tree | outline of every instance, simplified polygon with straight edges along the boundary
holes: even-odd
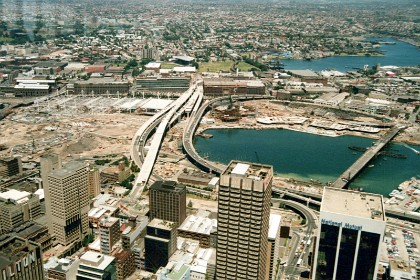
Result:
[[[190,208],[194,207],[193,206],[193,204],[191,200],[189,201],[187,206]]]
[[[194,62],[191,63],[191,65],[197,69],[199,68],[199,64],[198,63],[194,61]]]

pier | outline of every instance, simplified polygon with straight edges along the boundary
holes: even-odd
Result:
[[[343,173],[342,173],[332,185],[332,187],[339,188],[345,188],[368,164],[394,137],[398,134],[402,127],[394,127],[383,137],[376,142],[373,146],[369,147],[361,157],[351,166]]]

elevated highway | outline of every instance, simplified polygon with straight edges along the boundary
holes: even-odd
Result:
[[[166,131],[182,114],[185,110],[184,106],[196,91],[198,86],[198,82],[196,82],[184,93],[180,97],[165,108],[153,116],[141,126],[132,139],[131,148],[131,156],[134,161],[140,168],[140,172],[135,180],[133,188],[130,193],[130,197],[134,199],[138,198],[140,196],[152,173],[153,167]],[[156,129],[156,133],[151,141],[146,157],[144,157],[143,150],[145,144],[154,129]]]
[[[230,97],[231,98],[236,101],[244,100],[265,99],[271,98],[272,97],[257,95],[259,96],[249,95],[245,95],[241,96],[231,96],[233,97],[226,96],[217,98],[204,102],[202,106],[198,108],[194,108],[193,112],[192,117],[189,122],[184,131],[183,136],[183,147],[184,151],[191,162],[192,162],[201,169],[208,172],[220,175],[226,167],[224,165],[208,161],[200,156],[198,154],[193,145],[193,138],[196,131],[204,114],[213,106],[222,104],[225,102],[229,102]],[[195,109],[197,111],[194,113]]]

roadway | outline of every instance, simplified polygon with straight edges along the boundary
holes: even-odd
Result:
[[[302,269],[303,266],[297,267],[297,263],[300,258],[304,259],[311,249],[307,248],[313,244],[307,246],[306,241],[303,249],[301,253],[296,253],[298,247],[301,240],[300,234],[294,233],[291,244],[291,249],[288,254],[289,258],[287,264],[277,276],[277,279],[281,279],[284,274],[290,277],[293,279],[298,276]],[[299,203],[290,200],[278,199],[272,198],[271,200],[274,204],[279,202],[291,208],[300,213],[305,217],[306,221],[306,230],[304,240],[312,239],[313,231],[317,228],[318,218],[317,214],[311,209]]]
[[[183,137],[183,147],[184,151],[189,159],[196,165],[201,169],[207,172],[214,173],[219,176],[227,166],[220,164],[208,161],[199,156],[195,149],[193,145],[193,138],[203,116],[207,111],[210,106],[214,106],[218,103],[228,102],[231,96],[225,96],[217,98],[204,102],[203,104],[191,118],[190,121],[184,130]],[[271,98],[268,96],[254,96],[252,95],[248,96],[244,95],[242,96],[232,96],[232,99],[236,100],[259,99],[264,99]]]
[[[366,151],[358,160],[339,176],[336,180],[331,186],[331,187],[343,189],[355,178],[379,152],[398,134],[402,127],[394,127],[383,137],[376,142],[374,146],[369,147]]]
[[[130,150],[132,158],[136,164],[136,165],[140,167],[140,171],[136,178],[132,189],[129,196],[134,199],[138,198],[140,196],[150,177],[162,142],[166,131],[173,122],[178,119],[177,113],[185,110],[185,107],[183,107],[197,89],[198,83],[196,82],[185,92],[180,97],[158,113],[152,117],[142,125],[133,137]],[[143,158],[143,148],[145,144],[153,129],[155,129],[158,124],[155,135],[151,141],[147,155]]]

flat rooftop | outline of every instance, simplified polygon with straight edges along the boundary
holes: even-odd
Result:
[[[217,219],[210,219],[205,217],[201,217],[194,215],[189,215],[178,229],[180,230],[192,232],[209,235],[212,231],[212,230],[217,228]]]
[[[156,190],[168,192],[181,192],[185,190],[185,186],[181,184],[179,184],[175,181],[157,181],[153,183],[150,188],[152,190]]]
[[[165,221],[160,219],[154,218],[148,225],[148,227],[152,227],[167,230],[172,230],[174,223],[169,221]]]
[[[72,161],[63,166],[61,169],[57,169],[51,172],[51,173],[49,176],[57,178],[65,178],[72,175],[74,172],[84,167],[85,167],[84,163],[75,161]]]
[[[383,203],[383,199],[381,195],[361,192],[345,190],[333,188],[324,188],[324,189],[321,207],[321,211],[357,217],[385,221],[385,217]]]
[[[221,175],[230,175],[236,177],[241,177],[251,179],[255,181],[261,181],[266,179],[269,174],[272,174],[272,166],[268,165],[265,165],[254,163],[231,161],[227,168]]]
[[[6,202],[10,200],[11,202],[15,203],[15,204],[20,202],[21,200],[29,197],[30,195],[31,197],[31,193],[24,191],[20,191],[12,189],[5,192],[1,193],[0,194],[0,201]]]
[[[91,266],[92,267],[102,271],[106,269],[114,260],[115,259],[114,257],[98,253],[91,251],[86,251],[80,258],[81,261],[83,265]]]
[[[276,239],[276,235],[277,237],[279,230],[280,232],[281,216],[282,215],[270,213],[269,226],[268,238],[271,239]]]

